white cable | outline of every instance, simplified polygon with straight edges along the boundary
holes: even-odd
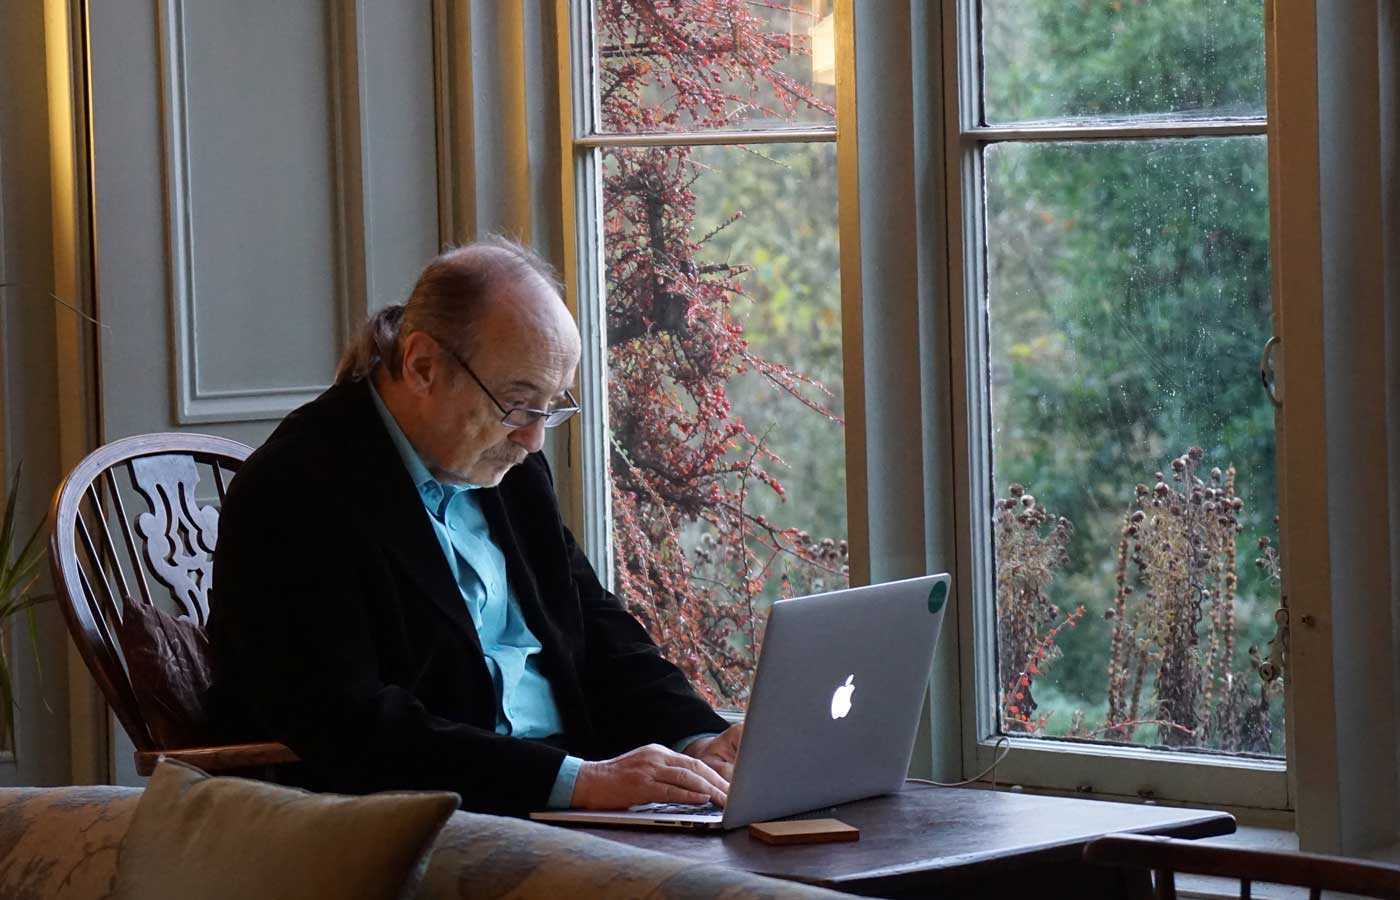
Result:
[[[996,787],[995,770],[1011,751],[1009,736],[1001,735],[994,743],[994,748],[1001,748],[1000,752],[986,769],[971,778],[961,781],[947,783],[926,779],[908,777],[905,781],[942,787],[955,787],[964,786],[978,781],[988,774],[992,773],[991,784],[992,789]]]

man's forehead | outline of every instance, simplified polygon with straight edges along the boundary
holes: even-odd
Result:
[[[542,379],[536,379],[528,377],[519,377],[512,379],[505,384],[504,389],[521,391],[530,394],[553,396],[560,394],[573,383],[573,372],[571,370],[561,378],[557,384],[544,384]]]
[[[492,390],[515,391],[531,395],[556,396],[573,383],[578,363],[578,355],[575,349],[547,336],[518,331],[494,340],[487,334],[479,344],[478,356],[483,376],[492,379]]]

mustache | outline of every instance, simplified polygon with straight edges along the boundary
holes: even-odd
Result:
[[[499,450],[491,450],[483,454],[483,458],[491,461],[508,463],[512,465],[516,465],[522,462],[528,455],[528,451],[503,448]]]

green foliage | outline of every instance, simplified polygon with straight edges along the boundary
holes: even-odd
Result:
[[[17,467],[9,488],[0,534],[0,635],[4,635],[12,618],[21,613],[25,614],[36,662],[38,658],[37,624],[34,615],[34,607],[50,598],[32,597],[28,594],[40,576],[40,566],[45,556],[45,549],[40,539],[44,523],[39,523],[22,544],[18,544],[17,525],[18,488],[23,465]],[[0,714],[3,718],[4,734],[13,735],[14,710],[15,706],[12,673],[7,641],[0,639]]]
[[[1074,711],[1105,708],[1111,623],[1104,618],[1114,594],[1112,551],[1132,488],[1183,446],[1201,446],[1209,458],[1236,468],[1243,547],[1269,535],[1276,512],[1273,410],[1259,387],[1254,365],[1271,328],[1266,150],[1263,137],[992,145],[985,154],[988,288],[994,478],[998,497],[1018,482],[1075,525],[1066,564],[1049,593],[1063,609],[1084,603],[1090,612],[1079,626],[1058,636],[1063,657],[1036,696],[1051,734],[1069,729]],[[988,119],[1262,111],[1262,5],[1256,0],[1128,0],[1122,2],[988,1],[984,7]],[[1278,587],[1254,566],[1241,566],[1236,600],[1238,639],[1231,668],[1252,678],[1247,648],[1264,645],[1272,634]],[[1282,728],[1273,727],[1275,753],[1281,751]]]
[[[1117,117],[1174,113],[1197,115],[1260,114],[1264,106],[1264,62],[1263,3],[1258,0],[983,0],[986,119],[995,123],[1076,116]]]

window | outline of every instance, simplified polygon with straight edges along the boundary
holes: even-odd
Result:
[[[970,463],[985,472],[987,494],[971,498],[976,673],[969,747],[984,760],[989,739],[1007,734],[1022,751],[1015,776],[1031,784],[1191,797],[1187,776],[1210,785],[1209,765],[1229,768],[1232,794],[1211,799],[1248,805],[1285,805],[1283,689],[1271,654],[1279,592],[1273,405],[1259,383],[1259,356],[1273,330],[1270,285],[1263,4],[1258,0],[1134,0],[1070,3],[1060,0],[971,0],[950,6],[949,23],[961,36],[956,70],[963,104],[950,155],[960,198],[967,388],[985,398],[965,424]],[[1170,759],[1199,761],[1173,774],[1141,767]],[[1135,763],[1117,776],[1113,759]]]
[[[833,11],[830,0],[758,3],[747,0],[676,0],[653,3],[599,0],[575,4],[575,160],[588,275],[579,305],[585,333],[602,338],[584,364],[590,420],[585,423],[585,479],[593,488],[591,510],[610,509],[589,540],[595,560],[610,559],[611,587],[715,706],[743,708],[756,662],[764,610],[772,600],[846,585],[846,503],[837,214]]]
[[[943,159],[947,192],[892,193],[861,151],[860,188],[875,214],[902,203],[899,222],[917,227],[865,243],[837,230],[836,127],[854,144],[856,122],[836,123],[832,23],[852,5],[808,2],[578,0],[573,6],[573,135],[580,317],[587,336],[580,460],[588,548],[613,587],[716,704],[742,709],[764,604],[778,596],[842,586],[849,571],[917,568],[919,553],[883,545],[919,533],[929,544],[956,530],[946,562],[960,584],[957,647],[945,636],[940,658],[955,661],[960,704],[940,693],[929,709],[943,735],[956,732],[964,776],[985,769],[1006,737],[1015,750],[998,768],[998,780],[1043,787],[1287,809],[1282,680],[1261,678],[1276,664],[1273,617],[1279,604],[1273,407],[1259,385],[1258,362],[1272,325],[1263,17],[1261,0],[949,0],[911,4],[913,82],[892,83],[875,41],[911,41],[879,4],[854,4],[854,71],[879,70],[884,78],[842,84],[842,110],[859,108],[861,144],[885,125],[922,160]],[[882,391],[864,411],[897,411],[903,424],[923,418],[924,510],[885,511],[907,474],[885,464],[920,466],[907,431],[844,429],[843,361],[849,384]],[[932,248],[948,277],[949,322],[922,308],[911,339],[906,294],[909,266],[889,280],[889,260]],[[839,296],[843,258],[858,278],[865,299]],[[943,279],[918,260],[918,290],[939,295]],[[866,343],[842,349],[841,322],[861,321]],[[947,140],[941,155],[925,145],[941,111]],[[860,354],[898,343],[899,360]],[[927,400],[949,383],[957,395],[950,404]],[[957,499],[930,495],[948,477]]]

